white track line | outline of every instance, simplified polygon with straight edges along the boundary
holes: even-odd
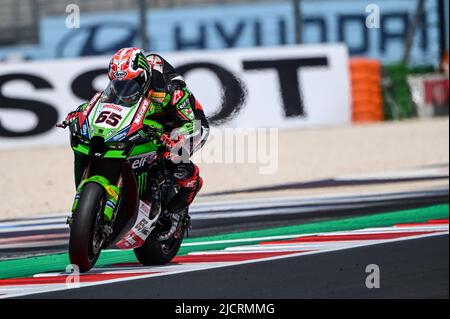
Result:
[[[266,252],[266,250],[270,250],[278,252],[281,251],[300,251],[309,250],[307,251],[316,250],[324,250],[337,248],[344,247],[348,247],[354,245],[354,242],[348,241],[346,242],[329,242],[317,244],[318,243],[304,244],[296,243],[289,244],[287,243],[283,244],[263,245],[259,245],[239,246],[226,248],[225,251],[230,253],[241,252]],[[366,241],[367,245],[375,244],[384,241],[382,240],[375,240],[371,241]]]
[[[61,223],[65,224],[67,219],[67,218],[56,217],[54,218],[44,218],[37,220],[27,220],[27,219],[11,222],[0,222],[0,229],[2,228],[13,227],[28,226],[46,224],[61,224]],[[69,214],[66,215],[69,216]]]
[[[184,243],[180,246],[185,247],[200,246],[207,245],[240,243],[241,242],[266,241],[289,239],[310,236],[314,236],[321,235],[319,236],[334,235],[342,235],[363,234],[367,234],[383,232],[405,232],[411,228],[407,227],[396,228],[391,230],[389,227],[384,228],[380,227],[378,228],[370,228],[352,231],[337,232],[317,233],[299,234],[287,235],[271,236],[248,238],[236,239],[224,240],[220,240],[201,242]],[[444,231],[448,231],[449,227],[448,225],[445,225],[441,227],[436,227],[435,230]],[[426,230],[429,231],[429,229]]]
[[[65,224],[54,224],[56,225],[52,225],[32,226],[28,226],[17,228],[9,228],[1,229],[0,227],[0,233],[13,233],[29,231],[46,230],[52,230],[65,229],[69,230],[69,226]]]
[[[393,179],[412,178],[424,178],[422,177],[431,178],[449,177],[449,167],[447,167],[415,169],[409,169],[389,172],[383,173],[363,174],[359,175],[347,175],[337,176],[334,180],[341,181],[348,181],[371,180]]]
[[[10,244],[0,245],[0,250],[3,249],[17,249],[26,247],[27,248],[37,248],[42,247],[42,248],[46,247],[57,246],[61,246],[68,245],[69,243],[68,237],[66,240],[49,240],[43,241],[31,242],[16,244]]]

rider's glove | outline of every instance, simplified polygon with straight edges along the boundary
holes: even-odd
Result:
[[[178,135],[177,139],[173,139],[168,135],[163,133],[160,139],[163,144],[166,148],[168,152],[165,152],[163,157],[167,159],[171,159],[174,160],[179,158],[179,150],[184,146],[186,142],[184,136],[182,135]]]
[[[176,147],[182,147],[185,143],[185,139],[183,135],[179,135],[175,140],[170,137],[170,136],[166,134],[162,134],[161,139],[160,139],[167,149],[170,150],[174,149]]]

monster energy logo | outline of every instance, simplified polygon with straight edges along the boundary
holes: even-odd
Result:
[[[138,176],[138,187],[139,193],[141,196],[146,189],[147,185],[147,176],[148,172],[143,172],[142,174]]]
[[[138,66],[148,71],[149,71],[149,66],[148,62],[146,58],[142,56],[138,56]]]

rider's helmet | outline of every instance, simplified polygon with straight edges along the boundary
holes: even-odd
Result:
[[[149,88],[151,81],[152,73],[147,60],[143,51],[134,47],[132,48],[124,48],[118,51],[113,57],[110,62],[108,73],[109,78],[111,81],[108,90],[124,102],[132,104],[137,102],[141,96],[143,96]]]

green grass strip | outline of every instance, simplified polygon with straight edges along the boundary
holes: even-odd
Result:
[[[216,250],[228,247],[252,244],[260,242],[257,238],[262,237],[316,233],[353,230],[364,228],[390,226],[401,223],[424,222],[433,219],[449,218],[449,204],[436,205],[423,208],[356,217],[282,227],[251,231],[239,232],[214,236],[186,239],[183,244],[196,243],[205,243],[194,246],[182,246],[178,255],[185,255],[191,252],[197,251]],[[0,279],[27,277],[38,273],[60,271],[64,271],[69,262],[69,258],[67,253],[62,253],[43,256],[32,257],[10,260],[0,261]],[[137,262],[133,251],[104,251],[97,262],[96,267],[106,266],[117,263],[122,263]],[[236,242],[228,243],[209,243],[213,241],[223,241],[226,240],[236,240]],[[255,237],[255,241],[245,241],[239,242],[240,239],[251,239]]]

